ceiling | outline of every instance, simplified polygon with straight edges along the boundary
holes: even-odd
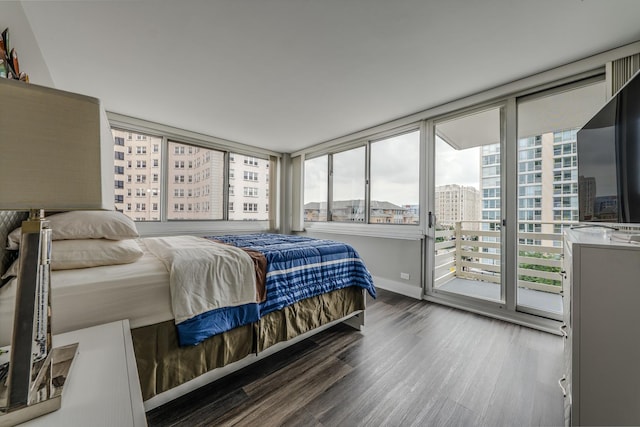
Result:
[[[622,45],[640,40],[640,0],[559,0],[315,0],[202,0],[62,1],[50,0],[21,2],[56,87],[101,98],[107,110],[280,152],[291,152],[388,121]]]

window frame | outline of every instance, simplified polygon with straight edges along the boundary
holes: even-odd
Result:
[[[235,233],[240,232],[275,232],[280,224],[275,210],[267,212],[268,219],[248,221],[229,219],[229,168],[231,152],[258,160],[266,161],[269,166],[267,170],[271,175],[271,180],[268,204],[279,205],[281,196],[278,187],[282,164],[282,154],[268,150],[250,146],[210,136],[200,134],[107,111],[110,128],[130,133],[137,133],[161,139],[160,148],[160,165],[153,172],[159,175],[159,182],[153,182],[151,173],[146,183],[152,183],[160,190],[160,199],[158,203],[160,220],[154,221],[135,221],[141,236],[148,236],[187,233],[195,234],[225,232]],[[169,205],[168,184],[175,171],[168,166],[168,154],[169,140],[190,147],[222,151],[224,155],[224,181],[221,188],[223,200],[223,219],[167,219],[168,213],[174,207]],[[128,141],[139,142],[136,138],[124,138]],[[147,152],[154,150],[152,146]]]
[[[302,156],[302,175],[304,179],[304,161],[328,155],[328,170],[327,221],[304,221],[305,216],[303,212],[304,228],[313,231],[341,234],[355,234],[376,237],[393,237],[402,239],[415,240],[422,239],[424,232],[425,216],[421,209],[419,213],[419,222],[415,224],[370,223],[371,203],[370,197],[371,183],[371,145],[374,143],[413,132],[419,132],[420,147],[419,166],[419,181],[418,185],[419,197],[419,206],[424,206],[425,177],[424,166],[426,136],[425,135],[425,121],[421,121],[375,133],[365,138],[356,139],[348,143],[341,144],[333,149],[321,150]],[[365,174],[364,178],[365,192],[365,204],[364,208],[365,216],[365,221],[361,223],[335,221],[331,220],[333,187],[333,155],[361,147],[365,147]],[[302,211],[304,211],[304,204],[301,197],[300,203]],[[303,197],[304,191],[304,181],[300,189]]]

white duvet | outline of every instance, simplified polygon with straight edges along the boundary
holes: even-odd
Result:
[[[251,257],[244,251],[236,247],[222,244],[194,236],[172,236],[143,239],[147,247],[165,266],[170,273],[170,288],[173,312],[176,324],[208,311],[224,307],[231,307],[256,302],[256,282],[254,266]]]

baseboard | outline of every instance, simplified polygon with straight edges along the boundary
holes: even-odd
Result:
[[[422,299],[422,288],[404,283],[380,277],[373,276],[374,285],[378,288],[383,289],[419,300]]]

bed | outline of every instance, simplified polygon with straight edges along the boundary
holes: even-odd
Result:
[[[152,247],[158,243],[154,238],[133,239],[139,247],[141,254],[135,261],[116,265],[99,265],[88,268],[75,268],[52,271],[53,330],[58,333],[125,318],[130,320],[140,382],[146,409],[151,409],[212,380],[264,357],[294,341],[341,321],[347,321],[355,327],[364,325],[365,291],[375,297],[375,291],[369,273],[353,248],[337,242],[309,239],[305,237],[261,234],[246,236],[211,236],[200,240],[208,245],[225,246],[261,254],[266,262],[262,266],[259,259],[252,258],[252,267],[257,278],[263,270],[265,291],[263,300],[256,292],[257,317],[240,318],[239,322],[218,322],[214,315],[212,324],[228,324],[225,330],[213,330],[207,338],[198,331],[194,342],[184,341],[176,324],[172,299],[171,270]],[[0,342],[10,339],[15,285],[15,279],[0,289]],[[340,261],[336,247],[342,248],[346,260]],[[85,235],[76,240],[66,240],[67,245],[86,240]],[[288,293],[284,284],[291,280],[295,283]],[[222,310],[223,317],[235,318]],[[56,255],[56,240],[52,254]],[[330,276],[337,272],[338,280]]]

